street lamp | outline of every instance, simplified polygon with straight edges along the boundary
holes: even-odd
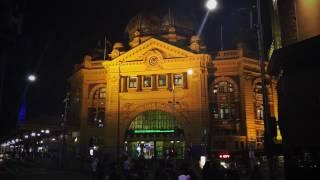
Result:
[[[264,60],[265,56],[264,48],[263,43],[263,25],[261,19],[261,4],[260,0],[257,0],[257,27],[258,47],[259,55],[260,75],[262,88],[263,104],[263,109],[264,129],[264,149],[267,155],[269,170],[270,179],[272,180],[276,179],[276,177],[274,173],[274,161],[271,148],[272,142],[273,144],[270,132],[270,124],[268,96],[268,93],[266,85],[266,81],[265,64]]]
[[[204,18],[203,19],[197,33],[197,36],[201,37],[200,36],[207,20],[210,12],[214,11],[217,8],[218,4],[216,0],[209,0],[207,1],[205,6],[206,6],[207,11]]]
[[[217,7],[218,6],[218,2],[215,0],[209,0],[206,2],[206,6],[207,12],[202,22],[198,32],[197,35],[200,36],[206,22],[210,12],[214,11]],[[211,118],[208,117],[208,123],[209,127],[208,128],[208,134],[206,131],[203,133],[207,134],[207,148],[206,146],[207,155],[209,156],[211,152],[211,144],[212,138],[211,140],[212,128],[212,122]]]
[[[32,83],[36,81],[37,80],[37,76],[34,74],[29,74],[27,77],[28,82],[31,82]]]
[[[27,79],[27,83],[25,87],[24,88],[24,89],[21,102],[19,103],[21,103],[19,108],[18,117],[18,123],[20,124],[24,123],[24,122],[26,119],[27,114],[26,116],[27,96],[27,92],[29,88],[29,86],[30,84],[35,82],[37,80],[37,76],[34,74],[30,74],[26,77]]]
[[[208,11],[212,11],[212,10],[216,9],[216,8],[218,4],[216,0],[208,0],[206,3],[206,9],[207,7]]]
[[[118,94],[117,99],[118,97],[117,116],[117,152],[116,150],[117,162],[119,168],[120,166],[120,108],[121,108],[120,104],[120,100],[121,84],[121,65],[122,61],[119,61],[118,64],[118,73],[119,79],[118,84],[119,82]]]

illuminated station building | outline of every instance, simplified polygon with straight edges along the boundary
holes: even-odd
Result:
[[[115,42],[106,59],[93,57],[88,55],[84,57],[83,63],[75,65],[74,72],[69,79],[71,96],[70,120],[80,124],[80,149],[84,155],[94,150],[107,152],[112,155],[121,154],[127,154],[133,158],[142,155],[147,159],[154,158],[164,158],[167,152],[174,151],[177,158],[184,158],[187,152],[196,153],[205,153],[209,145],[212,152],[228,152],[232,153],[243,152],[250,150],[261,151],[263,147],[264,124],[263,119],[263,110],[259,64],[257,60],[245,56],[242,49],[220,51],[214,54],[208,54],[196,33],[198,27],[189,12],[182,14],[178,11],[169,10],[158,13],[141,13],[131,19],[127,25],[125,31],[129,36],[129,42]],[[277,98],[273,80],[269,81],[268,92],[270,111],[270,115],[277,118]]]

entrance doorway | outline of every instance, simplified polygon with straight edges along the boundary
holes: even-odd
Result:
[[[126,141],[125,143],[125,147],[126,151],[131,157],[136,158],[142,156],[146,159],[150,159],[154,158],[161,159],[169,158],[182,159],[184,158],[185,145],[184,141],[164,141],[159,140],[155,141]]]
[[[171,158],[184,159],[185,144],[184,135],[183,131],[177,123],[175,117],[171,114],[163,111],[155,110],[147,111],[140,114],[132,121],[126,134],[126,138],[124,144],[125,150],[128,155],[133,158],[137,158],[142,156],[146,159],[159,158],[157,159]]]

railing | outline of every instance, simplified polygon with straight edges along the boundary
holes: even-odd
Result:
[[[223,51],[218,51],[216,55],[215,59],[234,59],[239,58],[243,56],[243,50],[241,49],[237,50],[233,50]]]

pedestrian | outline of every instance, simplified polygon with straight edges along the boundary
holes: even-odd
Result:
[[[92,160],[91,165],[92,178],[93,180],[97,180],[97,168],[99,159],[96,157],[95,156]]]
[[[228,180],[239,180],[240,178],[239,172],[237,168],[235,163],[231,163],[231,166],[229,171],[228,172]]]
[[[132,167],[131,159],[127,156],[124,156],[124,160],[123,165],[124,176],[127,177],[128,176],[130,171]]]
[[[202,174],[202,179],[205,180],[211,180],[212,178],[211,170],[212,166],[212,162],[209,158],[205,163],[204,167],[203,165]]]
[[[258,163],[256,163],[250,176],[250,180],[258,180],[262,179],[261,168],[260,164]]]
[[[99,160],[98,158],[97,171],[97,180],[104,180],[105,174],[104,169],[105,171],[105,161],[102,155],[101,154]]]
[[[197,177],[194,171],[190,168],[190,163],[189,165],[188,161],[183,161],[179,169],[178,175],[178,179],[181,180],[196,180],[197,178]]]

